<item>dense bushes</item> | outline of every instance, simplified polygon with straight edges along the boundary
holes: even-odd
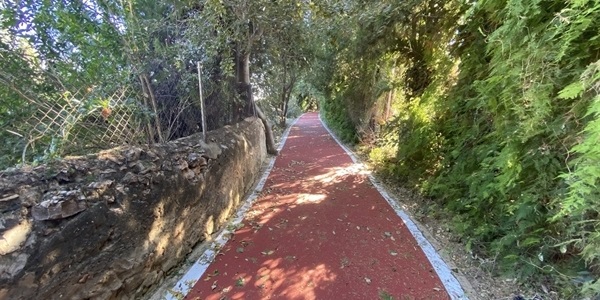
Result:
[[[164,142],[191,134],[202,129],[214,129],[239,121],[256,112],[252,95],[267,100],[260,103],[264,111],[271,112],[283,123],[293,107],[290,100],[306,63],[305,40],[309,2],[255,0],[251,1],[93,0],[83,1],[29,0],[25,1],[1,1],[0,6],[0,141],[0,169],[20,164],[35,163],[68,155],[81,155],[124,144]],[[201,116],[199,77],[201,81],[205,113]]]
[[[395,117],[380,130],[372,126],[378,137],[370,154],[379,169],[415,186],[438,202],[452,218],[456,231],[464,237],[471,250],[496,258],[501,270],[528,280],[534,274],[552,276],[565,297],[581,294],[600,294],[600,223],[599,219],[600,135],[600,3],[596,1],[510,1],[488,0],[466,5],[460,2],[434,1],[409,3],[397,1],[360,7],[349,12],[368,26],[356,27],[348,49],[359,60],[373,65],[374,73],[337,68],[338,74],[330,80],[332,86],[341,87],[336,94],[348,96],[361,88],[362,96],[346,100],[361,104],[339,105],[339,99],[332,97],[322,104],[325,114],[341,116],[327,119],[339,127],[348,125],[348,119],[365,117],[378,120],[376,106],[385,99],[387,90],[397,88],[402,91],[394,98]],[[363,119],[361,123],[352,123],[356,132],[372,122]],[[401,71],[390,80],[388,72],[396,63]],[[390,148],[395,150],[394,157],[384,157]],[[361,105],[368,108],[357,112],[350,108]],[[381,35],[366,32],[366,27]],[[388,88],[377,89],[382,84]]]

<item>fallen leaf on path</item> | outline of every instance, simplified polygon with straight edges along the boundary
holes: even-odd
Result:
[[[269,251],[265,251],[261,252],[261,254],[266,255],[270,255],[274,253],[274,250],[267,250]]]
[[[211,279],[211,277],[213,277],[219,275],[219,271],[217,270],[215,270],[212,274],[208,274],[206,279],[203,280],[206,281],[207,281]]]
[[[244,286],[244,278],[238,278],[236,281],[236,286],[240,287]]]
[[[341,265],[340,269],[342,269],[350,265],[350,263],[348,259],[348,258],[345,257],[341,259]]]

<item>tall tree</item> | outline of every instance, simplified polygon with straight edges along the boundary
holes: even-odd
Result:
[[[252,81],[252,69],[253,61],[259,61],[274,60],[276,55],[273,50],[281,49],[283,40],[297,36],[297,24],[305,12],[304,2],[268,1],[264,0],[256,1],[245,0],[243,1],[207,1],[204,12],[218,15],[213,20],[212,26],[217,36],[216,40],[222,41],[224,46],[230,47],[228,52],[233,56],[236,85],[241,101],[236,110],[238,115],[256,114],[263,121],[266,131],[268,153],[277,154],[270,124],[261,109],[257,106],[253,96]],[[255,72],[262,72],[258,63]],[[299,47],[300,40],[296,40],[294,46]],[[288,45],[286,49],[292,49]]]

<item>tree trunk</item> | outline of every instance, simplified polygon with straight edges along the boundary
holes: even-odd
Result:
[[[274,138],[271,127],[266,117],[260,108],[254,103],[255,108],[254,108],[257,114],[257,115],[262,122],[265,128],[265,135],[266,139],[267,153],[273,155],[278,155],[278,151],[275,145]]]
[[[391,109],[392,101],[394,94],[394,89],[393,89],[388,92],[387,99],[385,107],[384,120],[387,122],[391,116]]]
[[[281,125],[285,128],[287,116],[287,113],[289,109],[289,103],[291,96],[292,89],[295,82],[295,77],[292,77],[287,89],[284,94],[283,108],[282,112],[282,116]]]
[[[236,122],[250,115],[254,115],[252,103],[251,90],[250,85],[249,62],[250,55],[241,51],[243,50],[236,49],[235,59],[236,69],[236,79],[237,91],[242,101],[243,102],[235,105],[234,113],[236,116]]]
[[[143,74],[141,77],[143,82],[146,86],[146,90],[149,94],[154,114],[156,130],[158,135],[159,141],[159,143],[164,143],[165,141],[162,135],[162,132],[161,123],[157,108],[157,101],[156,101],[154,92],[151,85],[150,81],[147,76],[148,75]]]
[[[283,68],[282,84],[281,105],[280,125],[285,128],[286,119],[288,103],[289,99],[287,96],[287,91],[289,87],[286,81],[287,79],[287,73],[288,69],[287,65],[284,59]]]
[[[284,64],[283,82],[282,86],[281,105],[280,126],[285,127],[286,120],[287,116],[287,113],[289,109],[289,102],[293,88],[297,80],[297,76],[293,72],[289,74],[289,82],[286,82],[288,73],[288,68],[287,64]]]
[[[284,99],[282,105],[280,119],[280,126],[284,128],[285,128],[286,123],[286,119],[288,108],[288,103],[289,99]],[[283,97],[285,97],[284,95]]]
[[[286,93],[286,89],[287,85],[286,86],[287,67],[285,63],[284,62],[283,69],[282,83],[281,102],[281,112],[279,117],[279,121],[280,125],[285,126],[287,109]]]
[[[154,129],[151,125],[151,122],[144,122],[146,123],[148,139],[148,144],[153,144],[156,142],[156,138],[155,134]],[[146,86],[144,81],[142,75],[139,76],[141,82],[143,93],[144,94],[148,94],[148,97],[145,96],[147,95],[143,95],[142,100],[143,98],[143,103],[145,108],[149,108],[150,106],[148,103],[147,99],[149,96],[149,92],[147,92]]]
[[[253,98],[251,85],[250,82],[250,67],[249,69],[250,54],[246,53],[242,54],[238,52],[236,56],[238,87],[238,91],[246,106],[246,115],[255,115],[260,118],[265,128],[267,153],[274,155],[278,155],[271,126],[270,127],[269,122],[264,114],[256,104]]]
[[[392,86],[392,87],[388,93],[385,107],[384,120],[387,122],[391,116],[391,108],[393,100],[395,93],[395,89],[393,85]],[[391,71],[392,73],[391,75],[393,79],[395,76],[396,70],[396,66],[394,65]]]

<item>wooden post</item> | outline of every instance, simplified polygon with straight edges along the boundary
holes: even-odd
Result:
[[[206,124],[205,111],[203,98],[202,87],[201,79],[202,67],[199,61],[197,62],[198,72],[199,92],[200,100],[202,131],[203,141],[206,142]]]
[[[147,91],[149,94],[152,106],[154,112],[155,124],[159,140],[159,143],[164,143],[165,141],[162,135],[162,131],[159,114],[158,116],[157,104],[154,93],[150,81],[146,75],[144,75],[146,74],[142,75],[142,80],[145,82]]]
[[[149,108],[150,106],[148,103],[147,98],[149,98],[149,92],[148,92],[143,78],[141,74],[139,77],[141,82],[143,93],[142,97],[145,108]],[[148,121],[147,123],[146,121],[147,130],[148,144],[153,144],[156,142],[155,137],[154,129],[153,128],[150,121]]]

